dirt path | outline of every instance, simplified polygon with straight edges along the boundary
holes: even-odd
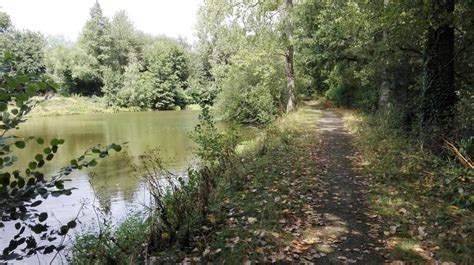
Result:
[[[366,188],[361,178],[354,169],[354,150],[351,143],[351,137],[344,128],[342,119],[338,114],[330,110],[323,110],[323,116],[318,122],[318,129],[321,146],[317,152],[320,159],[324,160],[319,166],[322,173],[319,177],[321,184],[315,194],[321,201],[316,207],[316,211],[322,214],[324,220],[320,229],[326,239],[326,243],[331,249],[328,255],[314,260],[318,264],[342,264],[347,263],[370,264],[380,264],[384,262],[382,248],[377,244],[377,240],[380,226],[376,225],[376,216],[372,216],[368,211],[366,203]]]

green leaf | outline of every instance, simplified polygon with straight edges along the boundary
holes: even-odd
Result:
[[[25,148],[26,144],[24,141],[17,141],[16,143],[15,141],[15,146],[20,149],[21,149]]]
[[[46,247],[43,253],[44,254],[49,254],[53,252],[56,248],[56,247],[55,245],[51,245],[47,247]]]
[[[48,218],[48,214],[46,212],[42,212],[38,217],[39,222],[43,222],[44,221]]]
[[[42,161],[43,161],[43,155],[39,154],[38,154],[35,156],[35,160],[39,162]]]
[[[56,188],[60,189],[64,189],[64,185],[62,181],[57,181],[55,184]]]
[[[37,234],[39,234],[43,232],[47,231],[47,226],[44,224],[37,224],[35,225],[30,229]]]
[[[58,141],[60,140],[55,138],[51,140],[50,145],[55,146],[59,145],[60,142]]]
[[[95,160],[91,160],[88,165],[88,166],[93,167],[97,165],[97,161]]]
[[[42,138],[38,138],[36,139],[38,144],[44,144],[44,139]]]
[[[68,228],[72,229],[76,227],[77,224],[76,221],[73,220],[67,223]]]
[[[38,200],[34,202],[29,206],[34,207],[35,207],[41,204],[43,202],[40,200]]]
[[[30,162],[28,166],[29,168],[29,169],[33,170],[36,169],[37,165],[37,162],[31,161],[33,162]]]
[[[69,229],[68,225],[64,225],[60,227],[60,230],[58,234],[61,235],[66,235],[68,233]]]
[[[6,186],[10,184],[10,174],[8,173],[4,173],[0,175],[0,180],[2,185]]]
[[[7,110],[8,106],[5,102],[0,102],[0,111],[2,111],[2,112]]]
[[[117,152],[119,152],[123,149],[122,148],[121,146],[116,144],[112,144],[111,147],[111,148]]]
[[[96,154],[101,152],[100,149],[94,148],[91,150],[93,151],[91,152]]]

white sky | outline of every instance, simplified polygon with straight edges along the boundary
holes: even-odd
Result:
[[[96,0],[0,0],[0,10],[9,14],[13,24],[18,29],[27,29],[40,32],[46,35],[62,35],[71,40],[75,40],[78,36],[84,24],[89,18],[89,12]],[[194,33],[197,11],[199,6],[204,0],[98,0],[106,16],[111,18],[116,11],[125,10],[136,28],[146,33],[157,35],[164,34],[168,36],[175,37],[181,36],[186,38],[191,42],[194,38]]]

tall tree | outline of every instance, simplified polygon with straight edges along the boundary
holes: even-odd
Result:
[[[424,74],[424,86],[422,106],[422,126],[425,138],[430,147],[436,149],[440,147],[440,141],[439,136],[444,135],[450,130],[449,125],[452,121],[454,114],[454,109],[457,99],[454,82],[454,38],[453,15],[455,4],[455,0],[432,0],[430,7],[430,25],[428,29],[427,41],[425,51]]]
[[[109,33],[110,24],[108,18],[103,15],[102,9],[98,1],[96,2],[90,11],[90,19],[86,23],[81,34],[79,41],[82,46],[83,46],[87,53],[95,57],[101,65],[108,63],[111,43],[111,39]]]
[[[110,57],[111,65],[113,69],[122,73],[124,72],[127,65],[130,59],[129,56],[130,54],[139,55],[139,48],[136,31],[134,26],[128,17],[126,12],[122,10],[117,12],[113,17],[110,26],[110,36],[112,40],[111,46]]]
[[[383,58],[384,66],[383,64],[384,69],[382,71],[382,81],[379,88],[379,97],[378,106],[380,110],[383,110],[387,108],[389,104],[390,94],[390,83],[389,72],[387,68],[387,63],[385,58]],[[386,43],[388,42],[389,34],[388,29],[384,28],[382,34],[383,34],[382,39],[383,42]],[[384,0],[383,5],[384,3],[384,9],[386,9],[387,8],[389,4],[389,0]]]
[[[285,33],[287,41],[287,45],[285,53],[286,66],[287,84],[287,98],[288,96],[286,110],[287,113],[293,111],[296,107],[296,86],[295,82],[294,59],[294,48],[292,43],[293,27],[291,15],[293,8],[293,0],[286,0],[286,12],[287,10],[286,19],[286,26]]]

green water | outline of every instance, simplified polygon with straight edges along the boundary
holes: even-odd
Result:
[[[64,144],[59,146],[59,150],[52,161],[45,165],[43,171],[49,176],[68,164],[71,159],[76,158],[83,154],[85,150],[97,144],[127,143],[121,152],[99,161],[99,164],[90,171],[77,171],[68,176],[69,182],[64,183],[66,187],[76,187],[71,196],[50,197],[37,207],[38,212],[46,211],[49,215],[48,224],[57,227],[79,215],[80,222],[75,231],[98,231],[99,223],[105,218],[114,224],[118,223],[128,216],[135,214],[149,205],[150,197],[145,185],[132,169],[130,165],[138,162],[138,157],[148,150],[158,148],[165,166],[170,170],[176,173],[185,173],[187,168],[193,164],[193,154],[194,142],[188,137],[198,122],[199,111],[171,111],[167,112],[148,112],[105,114],[93,114],[69,116],[39,117],[31,118],[14,134],[21,137],[35,136],[44,138],[47,144],[52,138],[61,138],[65,140]],[[39,145],[31,140],[25,149],[19,150],[15,149],[14,154],[18,157],[17,168],[26,168],[29,161],[33,161],[35,155],[42,152],[46,145]],[[0,245],[8,244],[9,240],[14,236],[13,224],[7,224],[0,234]],[[247,138],[254,134],[254,129],[248,128],[239,128],[240,132]],[[48,263],[52,256],[41,256],[42,263]],[[74,239],[73,235],[65,244],[71,246]],[[218,124],[218,129],[226,126],[223,124]],[[28,264],[33,259],[22,261]]]
[[[150,199],[147,191],[139,176],[134,173],[130,165],[138,162],[138,156],[151,149],[159,148],[164,163],[169,170],[176,172],[185,172],[188,166],[192,165],[194,144],[189,137],[198,121],[199,111],[171,111],[167,112],[149,112],[75,115],[71,116],[35,117],[30,119],[14,134],[21,137],[35,136],[44,138],[47,143],[54,138],[61,138],[65,141],[52,161],[45,165],[44,172],[49,175],[53,174],[68,164],[70,160],[83,154],[86,149],[97,144],[127,143],[121,152],[99,161],[98,165],[91,171],[77,171],[67,177],[72,181],[66,182],[66,187],[76,187],[71,196],[51,197],[46,200],[36,209],[41,212],[47,211],[50,217],[48,221],[50,225],[57,226],[70,220],[79,214],[80,225],[75,231],[88,230],[97,231],[98,223],[97,212],[93,209],[100,209],[112,223],[118,223],[126,217],[139,211],[149,204]],[[46,145],[39,145],[31,140],[25,149],[19,150],[15,149],[14,154],[18,157],[17,168],[26,168],[29,161],[34,160],[35,154],[41,153]],[[15,230],[8,223],[0,234],[0,245],[8,244]],[[51,257],[41,257],[46,261]],[[66,242],[68,246],[72,242]]]
[[[59,168],[66,166],[71,159],[80,156],[86,149],[97,144],[123,143],[128,142],[120,153],[111,156],[99,161],[98,165],[90,172],[76,172],[68,178],[72,180],[66,186],[77,188],[71,196],[49,199],[43,203],[43,207],[48,210],[59,220],[66,220],[76,214],[82,204],[86,205],[83,215],[89,216],[93,213],[86,207],[97,205],[114,219],[118,221],[127,215],[132,210],[138,209],[149,201],[145,188],[140,179],[131,169],[130,164],[138,162],[138,156],[150,149],[159,148],[165,164],[169,169],[177,171],[184,171],[192,162],[193,141],[188,136],[197,123],[198,111],[171,111],[167,112],[150,112],[76,115],[72,116],[36,117],[29,120],[15,133],[19,136],[35,136],[42,137],[47,141],[57,137],[65,140],[54,159],[44,167],[44,171],[49,174],[56,172]],[[28,162],[34,160],[35,154],[41,153],[45,146],[31,142],[25,149],[15,152],[19,161],[18,166],[26,166]]]

